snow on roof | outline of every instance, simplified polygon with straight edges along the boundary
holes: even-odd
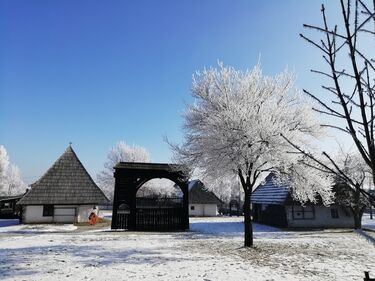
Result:
[[[286,186],[276,184],[273,179],[274,175],[271,173],[266,178],[264,183],[259,185],[253,192],[251,200],[252,203],[265,204],[276,204],[281,205],[285,203],[290,197],[290,189]]]
[[[188,182],[188,190],[190,193],[191,188],[195,185],[195,183],[199,181],[197,178],[196,180],[192,180]]]
[[[189,193],[189,204],[216,204],[218,205],[222,203],[220,199],[211,191],[207,190],[204,185],[200,180],[193,180],[188,183]]]

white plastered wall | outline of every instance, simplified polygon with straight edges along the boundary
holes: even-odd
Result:
[[[216,204],[189,204],[189,216],[217,216],[218,212],[218,209]],[[194,210],[191,209],[191,206],[194,206]]]
[[[30,205],[28,206],[24,206],[23,219],[23,223],[54,223],[55,221],[54,216],[43,216],[43,205]],[[53,207],[57,208],[61,207],[66,208],[76,208],[76,217],[72,223],[77,222],[88,222],[88,218],[90,214],[93,209],[94,205],[56,205]],[[98,208],[96,205],[96,209],[98,212]]]
[[[23,209],[23,223],[52,223],[53,221],[53,217],[51,216],[43,216],[43,205],[31,205],[27,206],[24,206]]]
[[[334,206],[330,207],[318,206],[314,206],[315,214],[315,219],[293,219],[292,208],[291,206],[286,206],[287,218],[289,227],[306,228],[313,227],[320,228],[350,228],[354,226],[354,221],[352,216],[348,209],[345,213],[342,208]],[[331,218],[331,208],[338,209],[338,218]]]

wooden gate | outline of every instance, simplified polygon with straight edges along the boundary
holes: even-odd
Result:
[[[137,209],[136,216],[136,229],[146,231],[172,231],[178,229],[183,229],[183,219],[182,221],[183,208],[141,208]]]
[[[184,212],[182,198],[136,198],[136,206],[135,227],[131,227],[130,222],[130,210],[127,204],[121,204],[117,213],[117,229],[127,229],[145,231],[172,231],[178,229],[184,229],[183,212]]]
[[[188,170],[185,166],[172,164],[120,162],[115,167],[115,187],[113,207],[113,213],[111,229],[121,229],[151,231],[177,231],[189,229],[188,190],[188,176],[184,172]],[[164,178],[173,181],[181,190],[181,194],[182,198],[137,198],[137,192],[142,185],[155,178]]]
[[[118,213],[117,215],[117,219],[118,229],[128,229],[129,227],[129,213]]]

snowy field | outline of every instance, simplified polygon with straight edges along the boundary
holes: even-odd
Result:
[[[375,246],[350,230],[338,230],[289,232],[261,225],[255,225],[255,247],[251,249],[243,248],[242,218],[232,217],[223,218],[191,218],[191,232],[159,233],[111,232],[108,228],[91,230],[81,229],[71,225],[14,225],[0,228],[0,280],[176,280],[276,280],[363,280],[365,270],[371,272],[375,277]],[[372,226],[372,221],[368,220],[368,224]]]
[[[370,215],[367,213],[364,214],[362,218],[362,227],[365,229],[370,229],[375,231],[375,213],[374,211],[373,218],[374,219],[370,219]]]

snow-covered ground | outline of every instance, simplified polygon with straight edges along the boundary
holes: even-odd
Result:
[[[19,224],[19,220],[17,219],[0,219],[0,227],[10,226],[13,225],[17,225]],[[1,232],[1,227],[0,230]]]
[[[242,218],[232,217],[221,218],[191,218],[191,232],[166,233],[124,232],[120,231],[112,232],[107,229],[92,231],[83,231],[68,225],[30,226],[26,230],[23,225],[3,227],[0,236],[0,280],[188,280],[308,280],[363,280],[365,270],[375,277],[375,247],[350,230],[336,230],[289,232],[266,226],[254,225],[255,247],[250,249],[243,247]]]
[[[370,219],[370,214],[368,213],[364,213],[363,217],[362,218],[362,227],[365,229],[370,229],[375,231],[375,210],[373,214],[373,219]]]
[[[77,229],[77,226],[76,226],[72,224],[41,224],[33,225],[21,224],[17,224],[15,225],[3,227],[0,227],[0,234],[2,233],[6,233],[7,235],[20,234],[29,234],[33,233],[38,234],[48,232],[52,233],[61,232],[70,232]]]

